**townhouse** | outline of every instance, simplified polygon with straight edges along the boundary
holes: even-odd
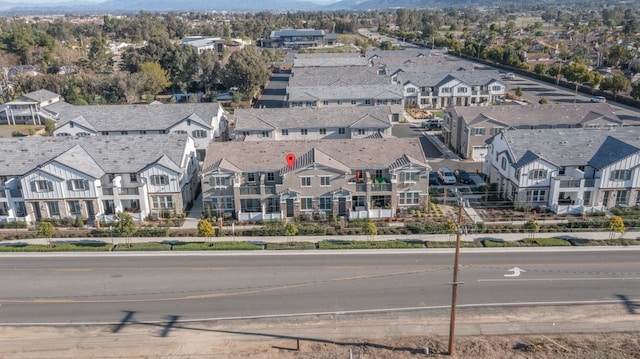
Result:
[[[316,107],[339,106],[379,106],[398,105],[401,110],[404,106],[402,89],[400,85],[386,84],[388,85],[361,85],[339,86],[321,86],[289,87],[286,89],[285,106],[290,108],[297,107]]]
[[[437,109],[455,106],[486,106],[503,100],[506,93],[506,86],[500,79],[500,75],[497,70],[467,66],[467,62],[444,61],[432,63],[427,66],[405,66],[395,71],[390,75],[393,82],[403,86],[403,93],[405,100],[405,105],[429,109]]]
[[[283,220],[301,215],[352,219],[359,218],[391,218],[397,211],[415,208],[425,209],[428,204],[428,174],[430,170],[422,145],[423,138],[378,138],[374,139],[358,139],[303,141],[262,141],[215,143],[210,144],[203,167],[202,182],[203,209],[217,216],[230,215],[241,221]],[[290,165],[285,159],[291,154],[296,158]]]
[[[182,133],[190,135],[194,139],[198,159],[203,162],[207,145],[218,138],[226,136],[227,126],[226,114],[222,106],[217,103],[202,103],[162,104],[157,101],[151,104],[129,105],[99,105],[77,106],[68,105],[59,110],[59,120],[54,131],[54,136],[108,136]]]
[[[471,107],[456,106],[444,111],[443,134],[445,144],[451,147],[464,158],[482,161],[487,155],[487,147],[486,140],[504,130],[582,128],[617,127],[625,125],[614,113],[612,109],[607,103],[582,103],[580,104],[521,106],[516,105],[510,106]]]
[[[140,221],[150,216],[157,216],[169,211],[179,215],[194,198],[199,182],[199,163],[195,155],[195,144],[192,138],[184,134],[148,135],[109,136],[70,137],[66,138],[48,137],[0,138],[2,153],[0,164],[0,221],[23,221],[31,223],[47,218],[83,217],[90,220],[99,219],[110,220],[115,213],[123,211],[130,212],[136,220]]]
[[[490,139],[485,171],[501,196],[513,200],[516,207],[545,208],[557,213],[587,213],[597,210],[601,211],[609,208],[640,205],[640,127],[617,127],[615,128],[573,128],[502,131]]]
[[[13,125],[25,124],[42,125],[46,119],[56,120],[57,116],[56,111],[51,111],[52,105],[63,100],[61,95],[55,93],[47,90],[42,89],[21,96],[16,100],[0,105],[0,124]]]
[[[307,29],[282,29],[271,32],[269,38],[262,41],[263,46],[270,47],[284,47],[297,49],[297,48],[320,47],[326,45],[334,45],[337,41],[337,35],[334,33],[327,33],[323,30]]]
[[[231,137],[240,140],[306,140],[363,138],[375,134],[387,137],[391,136],[392,122],[399,115],[389,106],[351,106],[347,107],[295,108],[262,108],[236,109],[232,119],[234,124]]]

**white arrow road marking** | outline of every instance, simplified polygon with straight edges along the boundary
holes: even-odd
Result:
[[[508,272],[514,272],[511,274],[504,274],[504,277],[516,277],[520,276],[521,272],[526,272],[526,271],[517,267],[515,267],[510,269],[509,268]]]

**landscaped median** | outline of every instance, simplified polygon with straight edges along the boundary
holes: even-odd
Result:
[[[0,252],[94,252],[159,251],[218,251],[285,250],[321,250],[344,249],[393,249],[426,248],[455,248],[455,241],[426,241],[414,239],[403,239],[378,241],[346,240],[329,239],[316,242],[292,242],[275,243],[259,241],[172,241],[123,243],[113,244],[96,240],[84,241],[53,241],[49,244],[31,244],[23,242],[0,242]],[[640,239],[620,238],[605,240],[600,240],[573,238],[525,238],[514,241],[506,241],[500,238],[482,237],[471,241],[462,241],[460,246],[464,248],[527,247],[593,246],[619,245],[617,246],[640,245]]]

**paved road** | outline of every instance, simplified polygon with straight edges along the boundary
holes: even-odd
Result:
[[[450,303],[451,250],[397,250],[380,252],[309,252],[211,253],[65,254],[55,255],[23,254],[2,255],[0,263],[3,285],[0,294],[0,323],[113,323],[133,321],[193,320],[314,313],[364,311],[384,311],[406,308],[446,307]],[[460,280],[465,283],[459,291],[459,304],[497,306],[516,303],[564,303],[569,302],[622,303],[636,312],[640,298],[640,267],[636,264],[640,249],[626,248],[571,248],[567,250],[463,250]]]

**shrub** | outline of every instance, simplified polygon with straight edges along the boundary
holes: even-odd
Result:
[[[1,228],[10,229],[24,229],[28,228],[28,223],[23,221],[16,221],[12,222],[3,223]]]

